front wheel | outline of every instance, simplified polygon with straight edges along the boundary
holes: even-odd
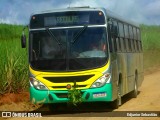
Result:
[[[119,83],[117,90],[117,99],[111,103],[111,107],[114,109],[118,109],[119,107],[122,103],[121,92],[120,88],[121,88],[120,84]]]

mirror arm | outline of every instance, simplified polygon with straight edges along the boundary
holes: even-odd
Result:
[[[24,37],[25,33],[25,29],[28,28],[28,25],[27,25],[23,27],[22,34]]]

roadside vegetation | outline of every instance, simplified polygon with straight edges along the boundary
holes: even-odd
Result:
[[[27,49],[22,49],[21,46],[20,41],[20,37],[22,32],[23,26],[15,25],[0,24],[0,94],[9,93],[16,93],[24,91],[28,89],[29,82],[28,84],[28,66]],[[160,65],[160,26],[151,26],[141,25],[141,32],[143,45],[144,53],[144,68],[145,70],[150,68],[153,67]]]
[[[141,36],[143,44],[144,60],[144,70],[145,70],[156,67],[160,66],[160,51],[159,53],[160,49],[160,26],[151,26],[141,25]]]
[[[27,50],[25,49],[21,49],[20,38],[22,31],[22,26],[13,25],[1,24],[0,25],[0,94],[9,93],[17,93],[26,90],[28,86],[27,75],[28,75],[27,56]]]

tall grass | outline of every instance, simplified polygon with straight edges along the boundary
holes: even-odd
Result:
[[[141,25],[141,36],[143,44],[144,54],[144,68],[145,70],[149,68],[154,67],[160,66],[160,51],[159,53],[160,49],[160,26],[151,26]]]
[[[151,26],[141,25],[141,39],[142,37],[144,51],[153,50],[160,50],[160,26]]]
[[[1,24],[3,25],[0,25],[0,65],[0,94],[4,94],[6,92],[11,92],[13,93],[25,90],[27,88],[28,84],[27,77],[28,73],[27,58],[27,53],[26,49],[21,49],[20,43],[20,39],[22,28],[22,26],[20,26]]]
[[[27,51],[26,49],[22,49],[20,43],[20,38],[22,31],[23,27],[22,26],[14,25],[0,24],[0,94],[4,94],[6,92],[11,92],[13,93],[25,90],[28,86],[28,64]],[[160,65],[160,26],[151,26],[141,25],[141,30],[142,30],[141,34],[142,38],[144,53],[144,68],[147,69],[155,66]]]

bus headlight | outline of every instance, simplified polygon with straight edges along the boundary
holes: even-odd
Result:
[[[48,90],[48,89],[44,84],[37,80],[33,77],[30,77],[30,81],[31,87],[32,85],[35,89],[40,90]]]
[[[104,86],[106,83],[110,83],[111,79],[111,75],[108,73],[104,75],[97,80],[92,84],[91,88],[96,88]]]

